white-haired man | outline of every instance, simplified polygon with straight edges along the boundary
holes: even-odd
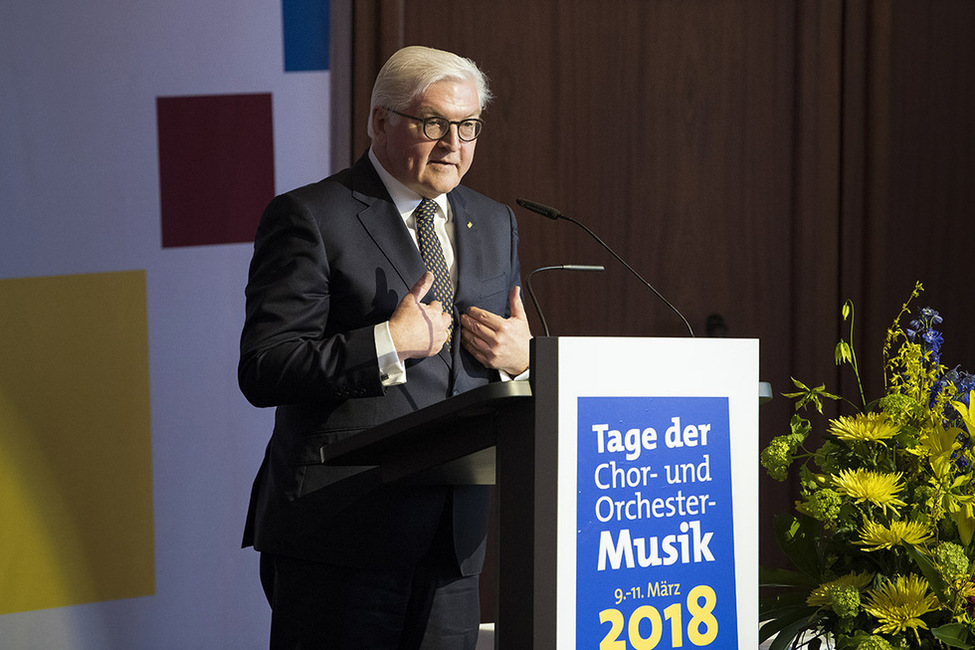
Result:
[[[373,90],[369,125],[372,147],[354,166],[320,182],[274,198],[261,218],[247,288],[247,313],[241,339],[239,382],[244,395],[256,406],[277,406],[274,431],[254,486],[244,542],[261,552],[261,577],[272,608],[272,648],[473,648],[479,623],[478,578],[484,555],[488,497],[485,487],[397,485],[338,494],[336,490],[316,490],[326,469],[317,462],[320,447],[488,382],[523,374],[528,368],[530,334],[520,292],[517,225],[511,209],[459,184],[472,163],[482,125],[481,114],[490,97],[486,78],[473,62],[448,52],[410,46],[394,54],[379,73]]]

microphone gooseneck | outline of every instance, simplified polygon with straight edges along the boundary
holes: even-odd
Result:
[[[567,264],[563,265],[555,265],[536,268],[527,275],[526,282],[530,298],[538,314],[542,324],[545,336],[550,336],[548,325],[532,287],[531,283],[531,279],[534,274],[539,272],[551,270],[595,271],[604,271],[605,267],[601,265],[584,265]]]
[[[577,220],[563,214],[558,210],[546,205],[525,199],[516,199],[516,203],[520,206],[536,213],[554,220],[564,219],[571,222],[581,228],[587,233],[662,301],[681,319],[691,337],[695,336],[690,324],[680,311],[634,269],[619,255],[589,228]]]

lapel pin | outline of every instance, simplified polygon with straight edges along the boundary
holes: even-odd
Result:
[[[468,221],[467,224],[467,226],[469,229],[472,228],[473,225],[472,222]]]

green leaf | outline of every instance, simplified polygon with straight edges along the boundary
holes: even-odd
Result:
[[[786,569],[759,566],[759,582],[761,586],[768,587],[793,587],[797,586],[812,587],[818,586],[819,582],[811,579],[806,575]]]
[[[769,619],[761,619],[762,621],[759,632],[759,641],[763,642],[768,639],[777,634],[782,635],[782,631],[798,623],[804,624],[797,629],[797,631],[803,629],[807,623],[811,626],[814,616],[817,621],[819,616],[816,616],[816,608],[807,606],[784,609],[780,614],[773,618]],[[793,631],[792,635],[793,637],[797,634]]]
[[[776,537],[780,547],[793,564],[803,573],[818,584],[821,574],[817,541],[817,536],[820,526],[819,522],[809,517],[786,514],[777,515],[774,521]]]
[[[796,413],[792,417],[790,421],[790,430],[793,435],[800,436],[803,441],[807,438],[812,428],[810,422]]]
[[[808,402],[814,405],[819,413],[823,413],[822,408],[821,398],[826,398],[836,400],[842,399],[841,396],[835,395],[830,393],[825,390],[825,385],[820,385],[814,388],[810,388],[798,380],[793,377],[792,380],[794,384],[801,391],[793,393],[783,393],[783,396],[792,399],[796,399],[795,410],[797,411],[804,407]]]
[[[792,592],[784,594],[779,594],[773,597],[759,598],[759,609],[760,621],[783,621],[790,622],[800,615],[809,615],[815,611],[815,607],[806,605],[807,593]]]
[[[804,631],[814,628],[820,617],[815,616],[805,617],[796,621],[780,630],[774,641],[770,645],[769,650],[787,650],[792,644],[796,637]]]
[[[776,619],[775,621],[771,621],[761,625],[759,631],[759,643],[763,643],[776,634],[780,632],[780,628],[775,625],[779,622]]]
[[[972,650],[975,646],[968,642],[968,629],[964,624],[958,623],[951,623],[932,629],[933,636],[949,647]]]
[[[794,385],[799,388],[804,392],[808,392],[811,390],[805,384],[793,377],[790,377]]]
[[[836,650],[854,650],[860,646],[864,641],[872,635],[869,631],[854,631],[851,635],[838,634],[836,640]]]
[[[950,608],[951,604],[949,600],[948,591],[948,586],[938,569],[930,559],[915,549],[912,545],[904,544],[908,554],[913,560],[934,591],[940,602],[944,605]]]
[[[811,622],[816,613],[816,607],[802,606],[804,607],[794,607],[784,610],[774,618],[765,619],[761,619],[761,626],[758,632],[759,642],[764,641],[779,633],[786,628],[798,621],[805,623]]]

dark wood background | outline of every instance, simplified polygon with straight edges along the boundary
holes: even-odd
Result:
[[[701,337],[711,314],[722,316],[729,336],[761,339],[761,374],[777,394],[791,389],[790,377],[852,392],[850,371],[833,364],[833,344],[848,333],[838,317],[842,301],[851,297],[856,303],[856,344],[869,392],[881,391],[881,347],[886,329],[918,279],[928,288],[918,306],[932,305],[944,314],[945,362],[975,370],[975,345],[969,325],[975,318],[970,282],[975,201],[975,2],[964,0],[618,0],[599,2],[588,0],[333,0],[333,165],[345,167],[367,148],[368,101],[374,76],[388,55],[403,45],[418,44],[447,49],[474,59],[489,75],[497,98],[484,115],[487,124],[466,184],[510,205],[520,196],[548,204],[587,224],[684,313]],[[561,263],[605,264],[605,273],[547,272],[532,279],[553,335],[684,336],[681,321],[580,229],[518,209],[523,271]],[[774,514],[789,510],[797,488],[761,478],[762,562],[781,563],[768,526]],[[761,410],[761,443],[787,430],[792,404],[780,396]]]

